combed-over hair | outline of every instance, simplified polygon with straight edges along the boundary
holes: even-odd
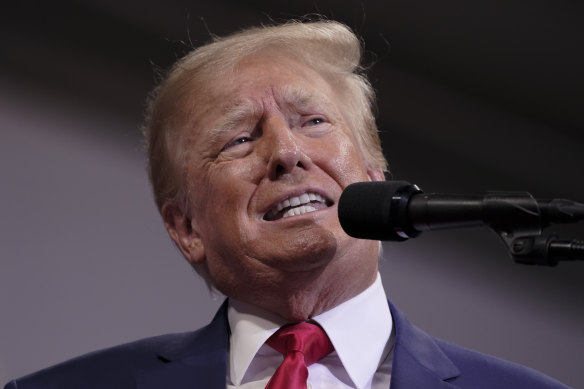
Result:
[[[361,43],[355,34],[345,25],[332,21],[324,21],[303,23],[294,21],[280,25],[255,27],[216,40],[192,51],[175,63],[166,77],[154,90],[150,96],[145,122],[143,127],[147,150],[150,177],[157,206],[160,211],[167,200],[186,201],[184,180],[183,149],[178,144],[180,140],[179,133],[192,113],[193,101],[207,80],[218,75],[226,74],[246,58],[261,51],[268,50],[272,53],[290,56],[315,70],[334,86],[341,96],[349,126],[354,130],[358,146],[366,162],[373,168],[387,169],[387,164],[383,155],[374,115],[375,94],[361,67]]]

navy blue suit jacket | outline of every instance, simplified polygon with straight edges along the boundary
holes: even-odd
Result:
[[[229,328],[227,318],[227,306],[225,302],[210,324],[194,332],[158,336],[91,353],[60,364],[8,383],[4,389],[195,389],[225,389],[229,342]],[[442,388],[469,388],[476,389],[527,388],[534,389],[567,388],[560,383],[533,370],[492,357],[471,351],[434,338],[415,327],[390,303],[396,333],[390,389]]]

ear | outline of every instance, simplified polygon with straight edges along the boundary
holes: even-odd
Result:
[[[198,232],[196,225],[186,212],[173,201],[166,201],[162,207],[161,212],[167,231],[170,237],[179,249],[185,258],[193,265],[199,264],[205,261],[205,252],[203,244]]]
[[[367,170],[367,174],[369,178],[370,181],[385,181],[386,179],[383,170],[380,168],[368,168]]]

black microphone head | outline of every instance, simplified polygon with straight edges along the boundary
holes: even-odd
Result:
[[[405,208],[411,194],[421,192],[417,186],[404,181],[382,181],[378,182],[360,182],[349,185],[343,192],[339,200],[338,209],[338,214],[341,226],[347,234],[353,237],[363,239],[403,241],[409,237],[401,232],[401,227],[399,221],[401,215],[392,215],[402,209],[405,215]]]

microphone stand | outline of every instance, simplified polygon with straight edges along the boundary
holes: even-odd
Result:
[[[518,263],[525,264],[551,266],[557,265],[559,261],[584,260],[584,241],[574,240],[570,241],[560,240],[556,233],[549,236],[527,236],[518,238],[508,242],[503,238],[508,247],[511,257]]]
[[[542,219],[549,220],[548,215],[541,215],[545,211],[538,206],[538,202],[528,192],[488,192],[483,199],[485,207],[485,214],[492,216],[483,221],[505,242],[511,256],[516,263],[533,265],[556,266],[561,261],[584,260],[584,241],[578,240],[561,240],[557,234],[543,235],[541,230],[551,223],[542,221]],[[584,213],[583,205],[567,200],[555,199],[548,202],[554,205],[553,221],[574,222],[583,217]],[[504,221],[511,216],[515,222],[510,225]]]

